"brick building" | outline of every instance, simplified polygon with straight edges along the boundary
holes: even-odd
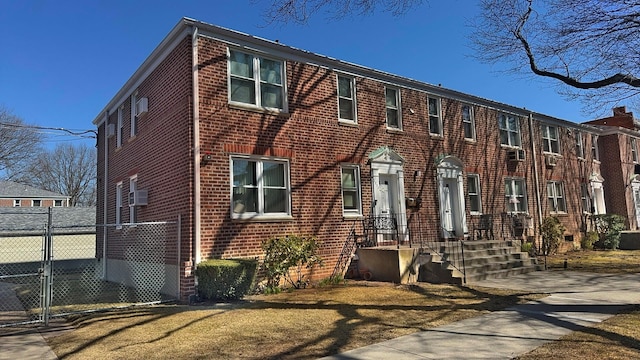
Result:
[[[181,20],[103,109],[93,122],[98,128],[98,221],[106,224],[181,219],[179,248],[164,259],[180,273],[179,287],[183,297],[194,292],[193,266],[205,258],[262,257],[261,241],[277,234],[315,234],[323,243],[321,252],[327,266],[313,270],[316,279],[330,275],[352,229],[357,229],[368,215],[391,216],[397,220],[399,237],[395,240],[407,245],[415,235],[435,239],[475,239],[482,222],[489,218],[495,239],[521,238],[535,240],[541,218],[556,214],[567,228],[564,248],[577,247],[589,213],[605,213],[605,185],[612,181],[601,171],[600,152],[609,135],[606,129],[594,124],[579,124],[282,45],[274,42],[186,18]],[[118,229],[102,233],[108,270],[119,265],[127,244],[110,247],[118,238]]]
[[[69,197],[62,194],[49,191],[10,181],[0,181],[0,207],[65,207],[69,206]]]

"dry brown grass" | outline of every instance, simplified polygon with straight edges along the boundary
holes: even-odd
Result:
[[[589,250],[587,251],[579,250],[561,254],[553,255],[547,257],[547,267],[550,269],[563,269],[565,258],[567,261],[567,270],[580,271],[602,273],[640,273],[640,250],[617,250],[613,251],[609,250]],[[544,258],[540,258],[541,264]]]
[[[156,359],[175,358],[310,359],[337,353],[497,310],[543,296],[518,291],[425,284],[406,286],[395,286],[387,284],[357,282],[343,286],[309,289],[266,296],[251,296],[245,301],[229,305],[167,306],[117,313],[96,314],[75,319],[76,330],[49,339],[50,344],[60,359],[99,358],[152,358]]]

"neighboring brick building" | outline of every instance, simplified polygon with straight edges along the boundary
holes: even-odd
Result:
[[[277,234],[311,234],[323,241],[321,252],[327,266],[314,270],[316,279],[330,275],[351,229],[369,214],[396,214],[404,242],[416,234],[407,231],[407,225],[432,239],[474,239],[480,219],[492,218],[495,238],[508,239],[520,235],[534,240],[542,217],[556,214],[567,228],[565,248],[577,247],[589,212],[605,213],[603,185],[611,180],[601,174],[597,145],[592,152],[594,139],[607,133],[598,126],[579,124],[308,52],[197,21],[183,18],[104,108],[94,122],[98,129],[98,221],[106,224],[181,219],[180,248],[164,259],[179,270],[182,297],[193,293],[192,267],[206,257],[262,257],[261,241]],[[127,244],[106,248],[107,269],[119,265]],[[103,244],[112,244],[118,236],[118,230],[103,232]],[[524,221],[523,235],[513,229]],[[126,193],[133,202],[127,205]]]
[[[633,113],[627,112],[625,107],[618,107],[613,109],[613,116],[595,120],[585,123],[598,127],[602,131],[598,141],[600,152],[602,172],[608,178],[605,184],[607,209],[612,213],[624,216],[629,229],[636,230],[640,229],[640,181],[636,172],[640,163],[639,145],[640,141],[640,122],[634,118]]]
[[[69,206],[69,197],[61,194],[10,181],[4,181],[0,180],[0,207],[65,207]]]

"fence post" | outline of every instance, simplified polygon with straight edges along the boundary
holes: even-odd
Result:
[[[52,211],[50,207],[48,210],[48,216],[44,244],[43,263],[41,289],[41,309],[42,307],[41,319],[44,323],[48,327],[50,315],[52,295],[52,275],[53,271],[52,256]]]

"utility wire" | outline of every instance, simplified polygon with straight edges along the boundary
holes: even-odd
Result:
[[[47,127],[32,125],[20,124],[0,122],[0,126],[10,127],[17,128],[22,128],[38,130],[45,130],[62,131],[74,136],[82,137],[87,138],[96,138],[98,133],[94,130],[83,130],[73,131],[65,128]]]

